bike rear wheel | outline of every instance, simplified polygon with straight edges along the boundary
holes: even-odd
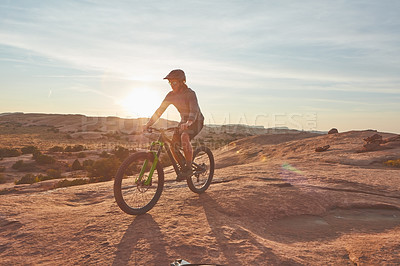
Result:
[[[189,178],[187,178],[187,183],[191,191],[200,194],[207,190],[210,185],[211,184],[214,172],[214,167],[215,167],[213,154],[209,148],[202,146],[194,150],[193,157],[193,161],[192,166],[194,174]]]
[[[149,175],[150,170],[154,162],[154,157],[153,153],[147,152],[138,152],[128,157],[121,165],[117,172],[114,182],[114,196],[119,207],[126,213],[132,215],[144,214],[154,207],[161,195],[164,183],[164,174],[162,166],[160,162],[158,162],[155,169],[150,183],[146,185],[146,181]],[[147,162],[142,180],[138,180],[141,170],[146,160]]]

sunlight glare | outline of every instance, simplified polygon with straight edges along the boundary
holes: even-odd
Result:
[[[162,95],[157,90],[146,88],[136,88],[129,94],[120,101],[120,104],[129,115],[135,117],[150,117],[156,110],[162,102]]]

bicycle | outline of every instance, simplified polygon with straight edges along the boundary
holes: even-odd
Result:
[[[178,157],[178,162],[173,156],[171,150],[172,141],[165,133],[180,129],[175,127],[163,129],[149,128],[148,132],[158,132],[159,136],[157,141],[152,142],[148,151],[137,152],[129,156],[120,166],[115,177],[114,184],[114,196],[119,207],[126,213],[132,215],[144,214],[153,208],[159,199],[163,190],[164,182],[164,172],[162,163],[160,157],[163,147],[166,151],[176,174],[180,175],[185,159],[179,148],[175,150]],[[192,174],[186,178],[189,189],[194,192],[200,194],[207,190],[212,181],[214,170],[214,158],[210,149],[204,146],[200,146],[194,150],[193,155],[192,170]]]

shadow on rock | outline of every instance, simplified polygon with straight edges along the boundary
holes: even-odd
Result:
[[[266,263],[276,265],[298,265],[298,263],[292,260],[285,258],[281,258],[274,254],[273,250],[267,247],[253,236],[252,232],[240,225],[241,221],[234,221],[222,213],[219,212],[222,208],[215,200],[207,194],[200,194],[200,200],[205,212],[207,220],[218,245],[219,255],[225,258],[227,265],[242,265],[251,264],[260,265]],[[241,219],[247,219],[244,215]]]
[[[360,208],[351,208],[349,209],[335,209],[330,211],[323,216],[303,215],[288,217],[272,222],[269,227],[269,231],[274,233],[282,243],[289,243],[331,240],[339,237],[345,234],[378,234],[387,230],[391,230],[400,224],[400,211],[397,209]]]
[[[136,217],[129,226],[117,247],[115,254],[115,258],[112,265],[126,265],[132,263],[137,266],[140,262],[148,260],[148,261],[153,263],[168,264],[168,258],[166,250],[166,243],[162,234],[159,226],[150,214],[136,216]]]

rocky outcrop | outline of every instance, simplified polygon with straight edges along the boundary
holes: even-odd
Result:
[[[322,152],[328,150],[330,147],[330,145],[326,145],[322,147],[317,147],[315,150],[315,152]]]
[[[367,143],[363,145],[363,149],[359,152],[377,151],[378,150],[387,149],[391,147],[387,146],[388,145],[380,146],[383,144],[400,141],[400,135],[384,139],[382,137],[380,134],[375,134],[373,135],[368,137],[364,139],[363,140]]]
[[[329,130],[328,133],[329,134],[333,134],[338,133],[338,130],[335,128],[333,128]]]

